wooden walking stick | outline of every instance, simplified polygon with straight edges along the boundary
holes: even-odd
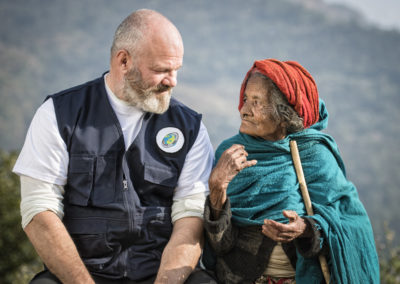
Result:
[[[305,180],[301,162],[297,144],[295,140],[290,140],[290,147],[292,158],[299,183],[300,188],[305,206],[307,215],[311,216],[314,215],[310,198]],[[319,260],[324,277],[326,283],[329,284],[330,282],[330,274],[326,259],[324,255],[319,255]]]

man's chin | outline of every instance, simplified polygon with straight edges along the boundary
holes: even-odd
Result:
[[[131,105],[137,107],[143,111],[152,113],[161,114],[167,111],[169,107],[170,101],[172,94],[172,90],[167,90],[163,92],[149,91],[145,93],[140,96],[135,95],[131,101]]]
[[[170,99],[166,99],[168,100],[162,100],[164,101],[160,102],[160,99],[157,104],[146,104],[146,103],[142,106],[142,110],[153,113],[160,114],[164,113],[168,110],[170,102]]]
[[[165,113],[168,109],[170,104],[170,100],[167,101],[169,102],[164,102],[164,105],[163,105],[158,113],[160,114]]]
[[[159,110],[154,113],[156,113],[161,114],[167,111],[169,107],[170,103],[171,95],[171,91],[166,91],[156,95],[159,104],[157,109]]]
[[[159,92],[155,92],[153,93],[158,100],[163,100],[166,98],[164,97],[169,97],[168,100],[169,100],[172,94],[172,91],[170,90],[165,90],[167,91]]]

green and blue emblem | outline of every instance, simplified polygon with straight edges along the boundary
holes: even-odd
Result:
[[[176,145],[176,144],[179,139],[179,134],[177,132],[173,132],[164,136],[164,137],[162,141],[163,146],[168,148],[173,146]]]
[[[173,153],[179,151],[182,147],[184,143],[184,137],[182,132],[180,129],[173,127],[167,127],[158,131],[156,138],[156,141],[159,148],[165,152],[169,153]]]

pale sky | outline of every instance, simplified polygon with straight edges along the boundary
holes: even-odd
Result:
[[[380,27],[389,29],[394,28],[400,31],[400,0],[324,0],[325,2],[330,3],[339,3],[344,4],[350,7],[354,8],[362,13],[369,22],[377,23]]]

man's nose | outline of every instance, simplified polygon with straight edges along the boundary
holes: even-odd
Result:
[[[172,87],[172,88],[176,86],[177,84],[177,73],[176,71],[172,71],[162,80],[162,84]]]

